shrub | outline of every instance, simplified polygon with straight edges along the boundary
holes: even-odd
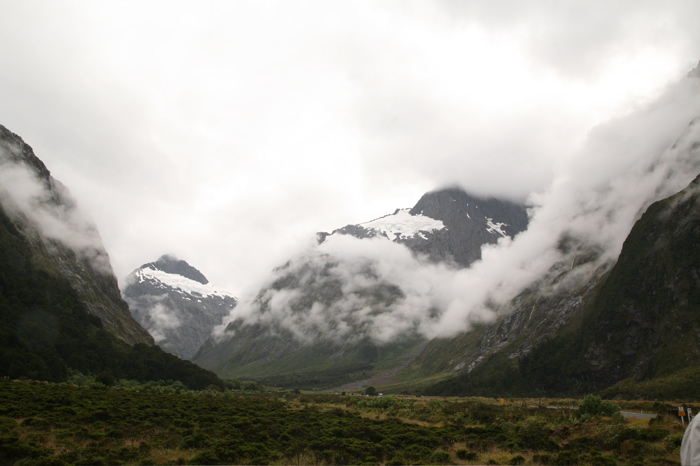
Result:
[[[475,461],[478,459],[478,455],[476,452],[467,450],[465,449],[460,449],[456,451],[456,455],[458,459],[466,461]]]
[[[601,415],[610,416],[619,411],[620,407],[616,405],[608,400],[602,400],[599,396],[588,394],[579,405],[579,416],[588,415],[592,416]]]
[[[210,465],[216,465],[221,463],[216,453],[210,450],[206,450],[201,452],[192,458],[190,461],[191,464]]]
[[[17,422],[13,419],[7,417],[1,416],[0,417],[0,433],[3,433],[8,432],[12,430],[17,427]]]
[[[430,462],[436,464],[447,464],[451,462],[449,453],[444,451],[435,451],[430,457]]]
[[[525,463],[526,459],[521,455],[518,455],[511,458],[508,464],[511,465],[521,465]]]
[[[561,465],[577,465],[580,463],[578,454],[574,452],[569,451],[565,451],[558,454],[553,460],[552,464]]]
[[[682,441],[683,437],[683,434],[669,434],[664,440],[665,447],[668,451],[672,451],[681,446]]]
[[[102,384],[106,386],[110,386],[110,387],[115,385],[115,379],[113,375],[108,371],[103,371],[95,377],[95,381]]]
[[[412,445],[404,450],[404,455],[407,459],[411,459],[413,461],[419,461],[423,460],[431,455],[431,450],[423,445]]]

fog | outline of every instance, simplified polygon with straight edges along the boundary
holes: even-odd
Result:
[[[54,247],[52,243],[43,240],[47,239],[57,241],[69,247],[81,258],[89,262],[96,270],[109,275],[113,274],[109,258],[103,246],[98,232],[94,224],[77,205],[65,186],[53,178],[44,179],[39,176],[35,168],[24,163],[20,155],[22,148],[4,139],[0,143],[0,203],[9,215],[14,216],[20,223],[30,225],[29,232],[35,229],[42,238],[37,238],[50,250]]]

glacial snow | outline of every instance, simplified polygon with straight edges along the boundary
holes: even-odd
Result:
[[[168,273],[147,267],[136,271],[135,275],[140,283],[146,280],[153,280],[158,281],[172,288],[177,289],[187,294],[194,295],[198,295],[202,297],[208,297],[212,296],[236,298],[236,296],[226,291],[218,289],[209,284],[202,284],[196,281],[187,278],[180,275]]]
[[[492,218],[485,217],[487,224],[487,231],[495,234],[499,234],[503,237],[509,236],[502,228],[503,226],[507,226],[507,224],[500,222],[493,222]]]
[[[374,230],[385,234],[389,239],[393,241],[397,238],[409,238],[418,235],[427,240],[423,233],[446,228],[441,221],[422,215],[411,215],[408,209],[399,209],[395,214],[388,215],[359,225],[365,228]]]

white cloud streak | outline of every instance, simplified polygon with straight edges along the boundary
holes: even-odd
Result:
[[[20,224],[27,222],[44,238],[57,241],[70,248],[81,258],[88,261],[96,270],[109,275],[113,273],[109,260],[94,223],[88,220],[63,185],[52,178],[45,180],[40,178],[35,169],[29,167],[23,162],[17,160],[15,155],[19,152],[20,148],[3,140],[0,144],[0,203],[8,213],[20,219]],[[51,243],[44,241],[45,247],[53,248]]]
[[[125,298],[129,304],[132,313],[135,313],[138,320],[154,339],[157,344],[169,337],[167,334],[170,330],[178,329],[182,324],[178,310],[169,307],[165,302],[167,299],[167,294],[161,295],[146,295],[142,296],[137,300],[132,300],[127,297]]]

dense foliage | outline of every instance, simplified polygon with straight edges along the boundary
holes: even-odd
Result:
[[[108,388],[102,385],[80,386],[0,379],[0,464],[412,464],[676,464],[683,427],[674,418],[660,417],[649,424],[631,425],[618,414],[612,417],[579,415],[577,410],[536,408],[527,404],[483,399],[441,399],[294,394],[289,393],[189,392],[179,383],[150,383],[143,385],[118,381],[117,386],[131,388]]]
[[[140,344],[129,346],[104,329],[101,320],[90,313],[66,278],[51,272],[51,268],[43,266],[38,256],[32,253],[31,247],[4,212],[0,208],[0,374],[14,378],[22,377],[56,382],[66,380],[70,368],[85,373],[111,373],[114,377],[142,380],[172,379],[181,381],[191,388],[203,388],[211,384],[224,384],[214,374],[164,352],[157,347]]]

